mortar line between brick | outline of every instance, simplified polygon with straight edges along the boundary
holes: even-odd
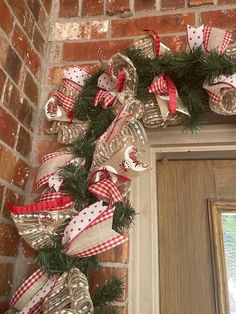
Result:
[[[214,4],[211,4],[207,5],[196,7],[179,8],[175,9],[159,11],[156,10],[152,11],[141,11],[135,12],[135,15],[131,17],[126,19],[122,18],[119,16],[107,16],[109,15],[103,16],[104,15],[96,16],[85,16],[81,18],[76,17],[68,18],[58,18],[57,23],[62,23],[60,24],[67,23],[68,20],[72,23],[75,22],[79,23],[82,22],[106,20],[128,20],[145,17],[160,16],[176,14],[181,14],[194,13],[196,10],[201,11],[217,11],[231,9],[235,9],[235,4],[221,4],[216,7]]]
[[[126,264],[115,262],[100,262],[100,265],[103,267],[108,267],[123,268],[128,268],[128,264]]]
[[[161,0],[156,0],[156,9],[159,13],[161,10]]]
[[[2,216],[2,214],[5,202],[6,192],[6,186],[3,186],[3,191],[1,203],[0,210]]]
[[[16,257],[12,256],[0,256],[0,263],[14,263],[16,261]]]
[[[15,192],[21,195],[22,196],[24,196],[26,194],[25,191],[15,185],[10,183],[7,181],[3,179],[0,179],[0,184],[4,185],[6,188],[10,189]]]
[[[130,10],[134,15],[135,8],[135,4],[134,6],[135,3],[135,0],[129,0],[129,4]]]
[[[11,151],[15,156],[15,157],[19,158],[25,162],[29,167],[30,165],[29,159],[26,158],[20,154],[15,150],[11,147],[9,146],[4,142],[0,139],[0,144],[6,148],[6,149]]]
[[[18,122],[17,129],[15,137],[15,143],[13,148],[16,152],[16,148],[18,143],[19,135],[20,127],[21,127],[19,123]]]

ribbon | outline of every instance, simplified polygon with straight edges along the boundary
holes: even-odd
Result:
[[[168,97],[169,103],[169,109],[170,113],[175,114],[176,114],[177,98],[177,93],[176,88],[171,78],[162,72],[158,77],[154,78],[154,79],[149,88],[149,93],[153,93],[158,95],[161,97]]]
[[[205,82],[203,86],[206,90],[209,96],[210,102],[210,106],[213,111],[219,114],[228,115],[232,115],[236,114],[236,99],[235,95],[236,91],[236,73],[232,75],[227,77],[223,75],[214,79],[213,82],[209,83],[210,82]]]
[[[101,90],[99,90],[96,95],[94,99],[94,106],[97,106],[99,103],[103,109],[107,109],[111,107],[113,104],[116,98],[116,96],[113,92],[109,92]]]
[[[112,248],[122,243],[128,239],[122,236],[116,232],[112,229],[112,222],[113,218],[114,208],[111,204],[109,206],[103,205],[103,201],[99,201],[83,209],[78,215],[73,218],[65,229],[64,234],[62,239],[62,243],[64,246],[64,251],[67,255],[81,257],[86,257],[94,255],[102,252]]]
[[[193,27],[189,25],[187,25],[187,29],[188,43],[191,50],[195,49],[199,47],[200,47],[207,52],[211,51],[212,50],[217,50],[221,53],[223,53],[227,47],[231,40],[232,36],[232,35],[224,30],[223,30],[206,25],[201,25],[200,27],[196,28]]]
[[[66,272],[61,275],[49,276],[44,272],[39,269],[35,272],[20,286],[11,299],[10,305],[19,311],[18,314],[38,314],[43,313],[47,314],[52,313],[68,313],[75,314],[77,313],[92,314],[94,309],[89,292],[87,278],[77,268],[73,268],[68,272]]]
[[[53,201],[45,202],[41,202],[34,204],[29,205],[17,206],[9,204],[8,207],[11,212],[15,214],[38,213],[39,212],[48,211],[52,211],[60,209],[58,208],[62,209],[66,204],[68,207],[69,203],[71,206],[73,203],[73,201],[71,197],[64,197]]]
[[[46,273],[41,271],[42,270],[38,270],[32,274],[18,289],[13,296],[11,300],[10,305],[17,309],[19,311],[18,314],[37,314],[41,313],[42,309],[42,305],[46,297],[52,290],[58,280],[58,276],[49,277]]]
[[[155,46],[154,47],[155,56],[158,57],[160,56],[160,44],[161,46],[160,38],[158,33],[152,30],[146,29],[144,31],[149,33],[154,39]]]

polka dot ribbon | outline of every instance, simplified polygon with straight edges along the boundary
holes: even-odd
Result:
[[[177,98],[177,93],[176,88],[171,78],[163,73],[161,73],[158,77],[154,78],[154,79],[149,88],[149,93],[153,93],[158,95],[160,96],[169,97],[169,109],[170,113],[175,114],[176,114]]]

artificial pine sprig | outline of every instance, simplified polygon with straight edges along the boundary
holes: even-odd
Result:
[[[103,307],[113,302],[117,302],[121,301],[124,291],[124,285],[121,279],[115,277],[110,280],[101,288],[97,288],[94,292],[92,296],[92,298],[93,304],[95,309]]]
[[[84,258],[80,258],[72,257],[61,252],[63,248],[61,244],[55,243],[54,245],[47,248],[39,249],[37,259],[36,261],[40,268],[42,269],[50,275],[61,274],[68,271],[74,267],[79,268],[81,272],[85,274],[88,277],[91,271],[96,269],[100,267],[97,256],[96,255]]]
[[[115,209],[113,216],[113,229],[119,233],[128,231],[128,230],[131,226],[134,220],[136,214],[135,210],[128,199],[126,197],[124,203],[120,203],[122,202],[116,204]]]

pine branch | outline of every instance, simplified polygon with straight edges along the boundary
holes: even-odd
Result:
[[[89,257],[83,258],[79,258],[68,256],[60,251],[64,248],[59,244],[55,244],[52,246],[47,248],[39,249],[37,259],[36,261],[40,268],[42,269],[50,275],[61,274],[68,271],[73,267],[77,268],[87,276],[89,275],[91,271],[96,269],[100,267],[97,256],[96,255]]]
[[[60,177],[63,179],[63,183],[61,187],[61,190],[70,193],[75,202],[75,209],[79,211],[81,211],[84,207],[97,201],[97,199],[93,194],[88,191],[89,183],[87,179],[88,175],[88,171],[87,169],[83,167],[79,167],[75,164],[71,163],[66,165],[62,167],[59,173]]]
[[[120,233],[128,230],[131,226],[134,220],[136,214],[135,210],[131,205],[129,200],[127,199],[125,199],[125,203],[117,203],[115,209],[113,217],[113,226],[112,226],[114,230]]]
[[[122,280],[116,277],[113,278],[107,282],[105,286],[99,289],[99,288],[96,289],[92,296],[92,300],[93,302],[94,308],[100,308],[105,306],[113,302],[117,302],[121,301],[124,291],[124,286]]]

